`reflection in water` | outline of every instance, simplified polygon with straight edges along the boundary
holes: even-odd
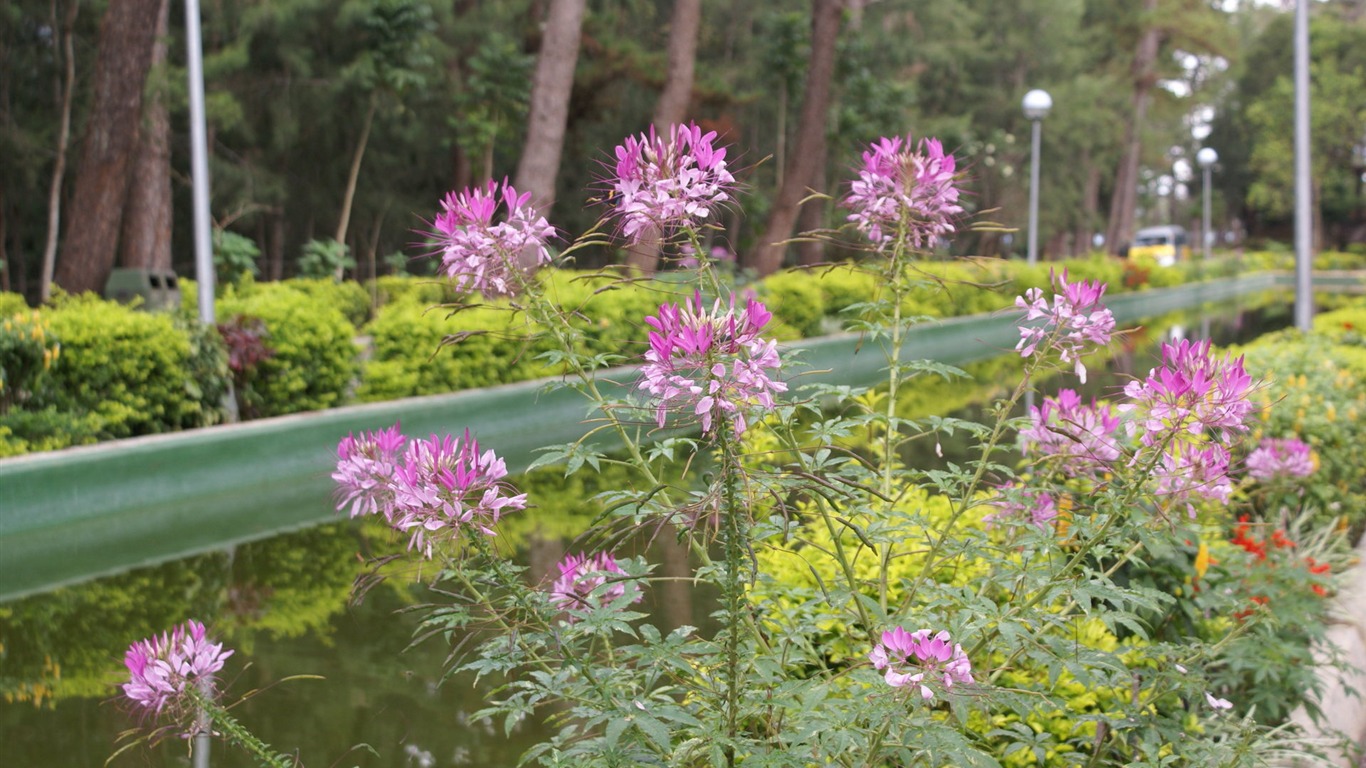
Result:
[[[388,578],[358,605],[348,606],[352,583],[367,570],[367,559],[402,548],[382,526],[345,521],[0,605],[0,724],[6,765],[99,766],[110,755],[119,732],[132,724],[111,697],[125,673],[120,662],[128,644],[192,617],[206,622],[238,655],[228,663],[231,676],[224,680],[229,699],[294,674],[319,674],[326,679],[295,681],[267,689],[234,709],[239,719],[280,750],[298,749],[305,766],[515,765],[523,743],[540,738],[534,723],[522,723],[511,741],[503,736],[503,725],[471,720],[492,680],[441,679],[450,647],[439,639],[408,649],[418,615],[402,611],[428,598],[412,577],[422,575],[408,559],[389,567]],[[540,505],[531,514],[508,519],[501,545],[519,551],[535,583],[552,579],[554,566],[566,552],[584,547],[573,539],[602,512],[592,498],[599,490],[619,485],[620,477],[546,471],[527,476],[517,483]],[[659,577],[645,607],[663,629],[699,622],[709,596],[693,594],[689,554],[666,529],[629,536],[617,553],[628,556],[647,550]],[[918,416],[956,412],[964,418],[982,420],[985,408],[971,405],[1000,395],[1019,370],[1018,357],[1008,355],[968,367],[975,384],[927,379],[906,392],[908,409]],[[1112,351],[1111,376],[1096,375],[1082,396],[1111,397],[1126,378],[1144,373],[1153,363],[1153,351],[1168,333],[1143,329],[1127,334]],[[1289,323],[1288,313],[1264,312],[1213,318],[1181,317],[1185,334],[1195,330],[1221,344],[1244,340]],[[962,430],[938,440],[912,441],[907,460],[924,467],[964,458],[971,446]],[[121,757],[116,764],[184,765],[185,744],[169,742],[153,753],[142,751]],[[249,766],[245,756],[216,746],[213,766]],[[1076,382],[1070,377],[1039,386],[1045,394]]]

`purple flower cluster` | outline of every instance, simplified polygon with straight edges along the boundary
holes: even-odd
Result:
[[[1121,457],[1121,450],[1115,434],[1121,420],[1108,405],[1098,405],[1094,399],[1088,406],[1073,389],[1061,389],[1056,397],[1045,397],[1040,405],[1031,410],[1031,426],[1020,431],[1024,452],[1056,461],[1061,471],[1069,477],[1093,477],[1105,472],[1110,464]]]
[[[522,510],[526,505],[526,494],[517,494],[503,479],[507,474],[505,462],[491,450],[480,453],[478,444],[467,429],[461,439],[448,436],[407,441],[396,425],[389,429],[343,438],[338,447],[338,464],[332,476],[337,483],[338,511],[349,508],[352,514],[382,514],[392,527],[410,536],[409,547],[432,557],[434,535],[453,536],[467,525],[489,535],[493,535],[492,527],[506,511]]]
[[[223,668],[224,662],[234,651],[224,651],[221,644],[210,642],[204,624],[190,620],[166,633],[132,643],[126,652],[125,664],[130,674],[130,681],[122,685],[125,696],[135,705],[157,715],[168,710],[178,719],[192,713],[190,687],[198,687],[200,692],[208,696],[213,695],[213,675]]]
[[[583,609],[615,601],[627,595],[628,586],[635,602],[643,596],[634,584],[627,584],[627,575],[615,558],[604,552],[593,554],[568,555],[558,564],[559,576],[551,587],[550,598],[553,603],[563,609]]]
[[[703,132],[696,124],[672,126],[667,137],[658,136],[653,128],[638,137],[629,137],[615,149],[615,176],[610,181],[615,215],[620,219],[622,236],[629,242],[636,242],[643,232],[652,227],[664,230],[672,227],[693,226],[709,219],[718,207],[731,199],[730,192],[736,182],[725,163],[726,149],[713,147],[716,131]]]
[[[1246,459],[1246,468],[1249,476],[1260,482],[1268,482],[1280,479],[1301,478],[1307,477],[1313,473],[1315,469],[1310,446],[1295,438],[1278,439],[1268,438],[1262,440]]]
[[[387,429],[363,433],[359,438],[349,435],[341,440],[337,449],[338,458],[337,467],[332,477],[338,484],[338,511],[349,506],[351,517],[384,512],[387,517],[394,504],[392,482],[406,439],[401,433],[398,423]]]
[[[529,205],[530,193],[519,194],[505,179],[501,185],[490,180],[485,188],[470,188],[458,194],[450,192],[442,202],[442,211],[433,222],[434,236],[438,245],[444,273],[455,280],[457,289],[477,291],[487,296],[504,296],[517,292],[515,274],[526,265],[546,264],[552,259],[546,242],[556,234],[554,228]],[[501,204],[503,211],[502,219],[494,223]]]
[[[1152,474],[1157,483],[1156,496],[1171,505],[1185,503],[1191,517],[1195,515],[1192,501],[1201,498],[1227,504],[1232,494],[1232,482],[1228,475],[1229,453],[1225,446],[1217,442],[1197,443],[1185,441],[1176,441],[1166,448]]]
[[[1060,275],[1051,275],[1055,288],[1052,304],[1045,298],[1041,289],[1033,287],[1016,299],[1016,307],[1027,311],[1020,328],[1021,338],[1016,347],[1022,358],[1028,358],[1044,344],[1056,350],[1064,363],[1073,362],[1075,371],[1082,383],[1086,383],[1086,369],[1080,358],[1093,348],[1107,345],[1116,325],[1112,314],[1101,301],[1107,288],[1104,282],[1080,280],[1070,284],[1066,269]]]
[[[862,156],[863,162],[844,204],[854,212],[847,217],[881,252],[903,245],[918,249],[933,246],[935,238],[954,233],[954,218],[964,210],[957,202],[960,193],[955,183],[955,158],[945,153],[938,139],[922,139],[913,152],[911,136],[906,136],[904,143],[901,137],[878,139]]]
[[[990,503],[997,511],[986,516],[984,522],[992,524],[1002,521],[1025,520],[1041,529],[1046,529],[1058,515],[1057,503],[1053,495],[1045,491],[1026,488],[1018,484],[1013,483],[998,489],[998,495]]]
[[[737,435],[743,434],[747,426],[745,411],[755,406],[774,407],[773,394],[786,391],[786,384],[770,377],[781,366],[774,341],[759,337],[771,315],[762,303],[750,296],[743,309],[737,309],[734,294],[728,307],[718,299],[708,311],[699,292],[681,305],[662,304],[656,315],[644,319],[651,329],[639,388],[655,397],[658,426],[664,426],[669,410],[686,407],[699,418],[704,434],[713,431],[717,419],[730,420]]]
[[[900,627],[883,632],[881,642],[870,651],[869,658],[877,670],[885,670],[884,679],[893,687],[917,685],[924,701],[935,698],[930,683],[942,683],[944,689],[949,690],[956,684],[970,684],[974,682],[970,662],[960,645],[952,644],[947,630],[933,634],[926,628],[910,634]]]
[[[1231,433],[1247,431],[1247,419],[1255,407],[1249,398],[1254,383],[1244,369],[1242,358],[1212,356],[1209,341],[1194,342],[1184,340],[1163,346],[1161,366],[1151,370],[1145,379],[1129,381],[1124,391],[1128,401],[1118,406],[1121,411],[1134,413],[1125,425],[1131,435],[1136,435],[1141,447],[1163,451],[1153,471],[1158,484],[1157,495],[1172,505],[1184,502],[1193,516],[1193,501],[1199,497],[1227,503],[1232,489],[1228,476],[1229,450],[1216,437],[1226,443]]]
[[[1123,390],[1131,402],[1121,406],[1122,411],[1136,410],[1143,416],[1127,423],[1131,434],[1138,432],[1144,445],[1153,445],[1161,441],[1163,435],[1184,431],[1198,436],[1214,429],[1226,438],[1229,432],[1247,430],[1246,420],[1255,407],[1249,398],[1253,381],[1244,369],[1242,356],[1234,360],[1230,354],[1221,360],[1210,354],[1210,341],[1195,342],[1183,339],[1176,343],[1163,345],[1161,366],[1151,369],[1146,379],[1130,381]]]

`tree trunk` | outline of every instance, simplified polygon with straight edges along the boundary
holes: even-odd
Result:
[[[1126,127],[1124,144],[1115,179],[1106,239],[1109,252],[1116,255],[1129,243],[1134,231],[1139,166],[1142,152],[1142,131],[1152,88],[1157,78],[1155,66],[1162,34],[1154,19],[1159,0],[1143,0],[1143,31],[1139,39],[1132,68],[1134,89],[1132,100],[1134,114]]]
[[[542,215],[549,216],[555,197],[555,189],[568,118],[568,110],[580,44],[582,22],[585,14],[586,0],[550,0],[541,47],[532,83],[526,140],[515,178],[515,185],[520,193],[531,192],[531,202]]]
[[[11,266],[7,246],[7,218],[5,208],[5,199],[4,188],[0,185],[0,291],[11,291]]]
[[[1081,206],[1081,217],[1076,227],[1073,248],[1074,256],[1084,256],[1090,252],[1098,214],[1098,199],[1101,180],[1100,169],[1094,162],[1088,150],[1083,150],[1081,156],[1081,166],[1084,176]]]
[[[267,280],[278,281],[283,279],[284,265],[284,255],[286,244],[286,223],[284,210],[277,210],[270,215],[270,235],[267,241]]]
[[[349,227],[349,223],[360,171],[378,104],[376,92],[371,92],[366,114],[350,167],[337,229],[334,240],[345,245]],[[344,277],[345,265],[339,264],[336,269],[335,279],[340,280]]]
[[[55,159],[49,193],[48,230],[42,260],[40,279],[40,300],[46,302],[50,297],[60,230],[61,195],[69,145],[72,106],[74,99],[75,64],[74,53],[74,26],[79,6],[79,0],[67,0],[69,4],[61,28],[63,76],[58,89],[61,113]],[[55,25],[57,2],[53,0],[52,19]]]
[[[101,23],[93,81],[94,100],[90,111],[69,207],[81,213],[76,226],[68,225],[55,280],[71,293],[101,289],[114,263],[129,182],[129,173],[137,147],[144,89],[156,39],[156,21],[162,0],[122,0],[110,4]]]
[[[790,237],[797,218],[799,206],[808,188],[815,180],[820,145],[824,142],[835,62],[835,51],[839,30],[842,0],[813,0],[811,53],[795,144],[773,209],[753,261],[753,267],[761,277],[781,268],[786,248],[783,242]]]
[[[804,233],[825,229],[825,198],[816,198],[809,201],[800,208],[797,224],[797,232]],[[798,263],[804,266],[812,266],[825,262],[825,240],[819,235],[802,239],[797,245]],[[828,142],[823,131],[817,149],[816,174],[810,186],[817,192],[825,192],[827,183]]]
[[[657,598],[663,623],[670,630],[693,624],[692,593],[692,582],[693,574],[687,545],[678,541],[671,526],[664,526],[655,540],[660,556],[659,573],[667,579],[660,583]]]
[[[143,267],[169,270],[172,264],[171,244],[172,208],[170,122],[164,93],[149,94],[151,100],[144,105],[144,115],[137,152],[132,169],[120,240],[120,265],[127,267]],[[153,68],[164,66],[167,56],[166,38],[169,12],[169,0],[161,0],[152,63]]]
[[[667,135],[672,126],[683,122],[687,115],[693,87],[697,42],[701,16],[701,0],[675,0],[670,25],[666,76],[663,88],[655,106],[652,123],[659,135]],[[658,229],[651,227],[641,233],[639,241],[628,248],[627,264],[634,270],[646,275],[653,275],[657,270],[662,243]]]
[[[666,77],[664,85],[655,107],[652,123],[657,131],[664,135],[672,125],[680,123],[686,118],[693,88],[696,52],[701,16],[701,0],[675,0],[670,26]]]

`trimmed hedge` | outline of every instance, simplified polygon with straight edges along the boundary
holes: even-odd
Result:
[[[239,315],[264,321],[268,335],[265,342],[274,353],[259,364],[248,395],[263,417],[335,407],[342,404],[358,371],[355,327],[342,312],[337,297],[346,294],[321,287],[327,281],[304,281],[312,286],[299,291],[289,283],[255,284],[241,294],[229,289],[218,302],[216,314],[222,321]]]
[[[559,372],[537,357],[552,346],[540,329],[506,303],[467,308],[455,313],[430,303],[431,280],[413,279],[421,288],[412,292],[394,291],[399,298],[381,306],[375,319],[366,329],[372,338],[372,358],[366,363],[358,399],[367,402],[456,391],[546,376]],[[546,292],[566,311],[579,334],[580,351],[594,355],[608,355],[615,362],[630,362],[643,351],[645,334],[644,317],[655,313],[660,303],[678,298],[655,287],[616,282],[604,276],[557,270],[544,275]],[[450,336],[451,343],[441,345]]]
[[[65,298],[55,310],[45,314],[63,350],[50,372],[52,384],[49,402],[36,405],[52,405],[62,412],[92,415],[98,419],[98,433],[103,438],[120,438],[210,425],[219,421],[218,392],[196,380],[195,373],[204,367],[195,361],[198,351],[186,331],[177,327],[171,315],[147,313],[89,295]]]
[[[448,317],[448,311],[431,307],[416,295],[385,305],[367,329],[372,338],[371,359],[366,363],[357,398],[365,403],[405,397],[443,393],[537,377],[543,370],[533,363],[525,342],[516,347],[520,324],[510,311],[488,308],[474,308],[461,311],[457,319]],[[443,338],[460,333],[460,341],[442,346]]]
[[[332,407],[345,403],[360,371],[353,339],[361,322],[374,343],[356,394],[361,401],[376,401],[486,386],[558,373],[537,356],[551,345],[507,303],[465,309],[454,315],[437,305],[459,299],[444,280],[418,277],[383,277],[365,285],[320,279],[224,286],[217,313],[221,323],[240,315],[261,319],[267,330],[266,344],[275,352],[248,379],[242,393],[261,417]],[[50,397],[31,400],[14,424],[0,423],[1,453],[14,453],[215,423],[227,374],[220,340],[188,320],[179,327],[165,316],[148,315],[85,296],[43,314],[62,317],[75,334],[69,343],[58,326],[53,331],[77,356],[64,361],[65,374]],[[904,316],[947,317],[1004,310],[1027,288],[1046,285],[1050,270],[1066,269],[1072,279],[1104,280],[1113,293],[1228,273],[1239,264],[1230,258],[1141,271],[1122,260],[1096,255],[1089,258],[1035,265],[992,259],[916,263],[924,282],[904,298]],[[540,276],[548,293],[573,319],[581,350],[613,364],[639,361],[649,331],[643,321],[662,304],[687,298],[667,274],[654,281],[624,281],[607,274],[545,269]],[[750,286],[773,311],[772,336],[788,341],[843,330],[853,318],[848,309],[877,295],[880,277],[843,264],[814,270],[793,270],[776,274]],[[1337,321],[1336,342],[1360,344],[1364,310],[1335,321],[1323,314],[1318,322],[1325,331]],[[1322,254],[1315,266],[1350,266],[1366,261],[1361,254]],[[1254,253],[1243,257],[1241,265],[1284,266],[1286,254]],[[193,281],[182,286],[184,308],[193,313],[197,295]],[[26,308],[21,296],[0,293],[0,307]]]

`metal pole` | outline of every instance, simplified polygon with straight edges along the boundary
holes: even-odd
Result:
[[[209,187],[203,75],[200,8],[198,0],[185,0],[185,15],[189,95],[193,216],[196,273],[200,321],[209,325],[215,321],[214,292],[215,275],[213,266],[210,230]]]
[[[1038,262],[1038,206],[1040,169],[1041,127],[1041,119],[1033,119],[1032,124],[1032,139],[1029,216],[1027,246],[1027,263],[1032,266]]]
[[[1206,262],[1211,258],[1211,169],[1208,165],[1203,168],[1203,210],[1202,235],[1204,242],[1203,257]]]
[[[1297,0],[1296,6],[1294,38],[1295,126],[1294,148],[1295,168],[1295,216],[1296,284],[1295,322],[1298,329],[1306,332],[1312,329],[1313,302],[1312,287],[1312,228],[1311,209],[1312,197],[1310,161],[1309,33],[1308,12],[1309,0]]]
[[[193,737],[192,758],[192,768],[210,768],[210,744],[213,722],[207,707],[201,704],[196,715],[195,729]],[[211,700],[213,693],[211,678],[201,678],[196,683],[199,694]]]
[[[194,735],[193,756],[193,768],[210,768],[209,757],[210,735],[207,729],[201,729]]]

